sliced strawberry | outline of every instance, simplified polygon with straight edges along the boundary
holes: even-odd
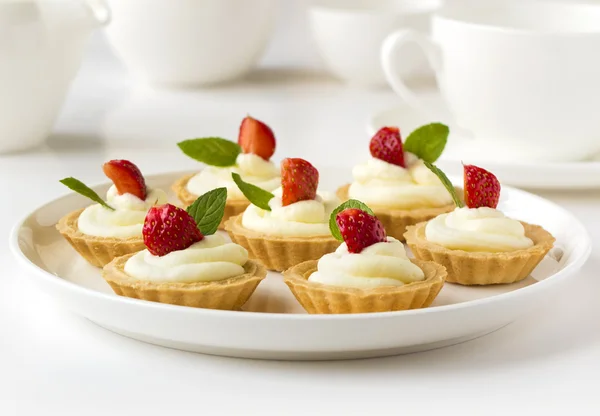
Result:
[[[129,193],[145,201],[147,194],[145,180],[141,172],[137,166],[128,160],[112,160],[103,164],[103,171],[108,178],[112,180],[119,194]]]
[[[282,203],[283,207],[303,200],[315,200],[319,179],[319,174],[316,168],[305,160],[298,158],[286,158],[281,163]]]
[[[145,244],[151,254],[158,256],[163,256],[171,252],[185,249],[204,238],[193,218],[184,210],[169,204],[152,207],[148,212],[145,219],[142,232]]]
[[[377,243],[387,241],[386,232],[381,222],[375,217],[362,210],[354,208],[350,208],[344,210],[337,214],[336,219],[337,225],[350,253],[359,253],[365,248]]]
[[[399,129],[396,127],[383,127],[374,135],[370,142],[370,152],[373,157],[401,167],[405,167],[403,145]]]
[[[497,207],[499,200],[501,187],[499,182],[495,175],[488,171],[479,167],[472,165],[464,165],[464,197],[467,207],[472,208],[486,207],[495,208]]]
[[[270,127],[260,121],[249,116],[248,116],[242,120],[240,128],[238,142],[244,153],[252,153],[268,161],[275,152],[276,144],[275,137]]]

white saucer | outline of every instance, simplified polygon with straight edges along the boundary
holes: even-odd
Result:
[[[437,165],[449,174],[462,177],[462,167],[461,162],[479,165],[493,172],[503,183],[523,188],[540,189],[583,189],[600,188],[600,161],[562,162],[545,162],[535,161],[507,163],[495,160],[494,155],[501,151],[501,147],[491,151],[487,148],[483,149],[481,142],[461,138],[458,134],[451,132],[447,147]],[[372,135],[383,126],[396,125],[404,132],[404,136],[418,126],[435,121],[448,122],[450,116],[444,108],[439,95],[432,93],[425,96],[427,106],[433,109],[432,114],[438,114],[438,120],[433,120],[428,116],[417,111],[407,105],[402,105],[373,114],[368,122],[367,129],[368,134]]]
[[[11,238],[11,250],[23,267],[26,275],[61,305],[116,333],[154,344],[197,352],[229,356],[268,359],[340,359],[374,357],[419,351],[455,344],[493,331],[513,321],[545,298],[557,293],[563,284],[581,268],[590,253],[590,239],[582,224],[568,212],[553,203],[528,193],[507,187],[503,189],[501,208],[509,215],[527,221],[541,224],[557,238],[556,247],[526,280],[517,284],[486,287],[466,287],[447,283],[431,308],[399,312],[349,315],[307,315],[288,290],[278,273],[270,273],[241,311],[221,311],[181,307],[116,296],[101,277],[100,270],[87,264],[56,231],[55,224],[65,214],[89,204],[86,199],[73,193],[60,197],[33,211],[15,226]],[[171,173],[148,177],[149,186],[167,189],[182,173]],[[346,183],[335,169],[322,169],[321,174],[330,183]],[[94,187],[101,194],[109,188],[107,184]]]

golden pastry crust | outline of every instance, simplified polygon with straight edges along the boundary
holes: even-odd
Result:
[[[469,252],[461,250],[453,250],[428,241],[425,236],[426,221],[413,226],[409,226],[405,234],[406,240],[414,255],[418,260],[433,261],[442,265],[447,269],[448,273],[447,281],[464,285],[481,285],[514,283],[526,279],[553,246],[555,239],[549,232],[539,226],[521,222],[525,229],[525,235],[535,243],[531,248],[500,253],[478,252]]]
[[[98,267],[102,267],[112,261],[114,258],[143,250],[145,247],[142,236],[125,238],[103,237],[86,235],[79,231],[78,224],[78,219],[84,208],[76,211],[72,212],[60,219],[56,226],[57,229],[75,250],[92,265]]]
[[[103,268],[102,276],[109,284],[115,293],[121,296],[169,304],[210,309],[233,310],[238,310],[245,304],[261,281],[266,277],[267,271],[263,266],[256,262],[249,260],[244,266],[245,274],[218,281],[190,283],[168,282],[159,283],[141,280],[131,277],[124,272],[125,264],[132,254],[115,259]]]
[[[304,237],[291,237],[271,236],[245,228],[242,224],[242,214],[229,219],[224,226],[233,242],[242,246],[248,250],[250,258],[258,260],[270,270],[283,271],[297,264],[310,260],[316,260],[327,254],[336,250],[341,243],[330,235],[326,236]]]
[[[186,175],[180,178],[172,185],[172,189],[184,206],[184,208],[192,204],[199,196],[191,193],[187,189],[187,184],[191,178],[196,175],[195,173]],[[219,226],[219,230],[224,230],[224,224],[229,218],[243,213],[250,204],[248,200],[244,199],[235,199],[233,200],[227,199],[223,218]]]
[[[429,307],[442,288],[447,274],[444,267],[435,263],[411,259],[411,261],[422,269],[425,275],[425,280],[400,286],[385,286],[367,289],[349,288],[327,285],[308,281],[309,276],[317,270],[318,261],[309,261],[295,266],[284,272],[284,281],[299,302],[309,314],[341,314],[397,311]]]
[[[407,227],[433,218],[441,214],[453,211],[456,207],[454,203],[442,207],[430,208],[421,208],[409,210],[407,209],[395,209],[369,204],[375,215],[382,223],[387,234],[401,241],[405,241],[404,233]],[[336,194],[341,201],[347,201],[349,198],[348,191],[351,184],[347,184],[337,189]]]

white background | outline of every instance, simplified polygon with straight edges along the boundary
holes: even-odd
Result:
[[[103,181],[100,164],[111,157],[132,158],[147,173],[195,167],[193,162],[181,157],[173,145],[178,139],[208,134],[234,135],[240,119],[248,111],[270,122],[280,138],[278,154],[294,154],[322,164],[349,166],[364,158],[364,123],[370,113],[398,102],[389,91],[366,91],[346,87],[318,72],[320,65],[303,22],[301,3],[288,4],[282,14],[295,19],[281,20],[279,32],[266,55],[261,68],[244,81],[219,89],[190,92],[131,91],[128,78],[97,35],[48,146],[22,155],[0,156],[0,265],[0,415],[106,415],[243,414],[248,415],[343,414],[459,414],[463,415],[552,414],[600,415],[600,330],[599,281],[600,253],[595,249],[588,264],[558,298],[548,300],[522,319],[493,334],[465,344],[425,353],[382,359],[342,362],[316,363],[265,362],[204,356],[147,345],[108,332],[66,311],[27,282],[8,253],[7,238],[11,225],[29,210],[64,192],[57,179],[73,175],[89,183]],[[587,225],[594,240],[600,239],[598,216],[600,191],[541,194],[571,209]]]

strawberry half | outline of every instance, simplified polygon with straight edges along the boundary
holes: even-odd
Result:
[[[137,166],[128,160],[112,160],[103,164],[103,171],[108,178],[112,180],[119,194],[129,193],[137,197],[142,200],[145,200],[147,195],[145,180],[141,172]]]
[[[399,129],[396,127],[383,127],[374,135],[370,142],[370,152],[373,157],[398,166],[405,167],[403,145]]]
[[[275,152],[276,144],[275,137],[271,128],[262,122],[249,116],[247,116],[242,122],[239,130],[238,143],[241,147],[244,153],[252,153],[268,161]]]
[[[499,182],[495,175],[488,171],[479,167],[472,165],[464,165],[464,196],[467,207],[472,208],[487,207],[492,208],[496,208],[498,204],[500,195],[501,187]]]
[[[337,225],[350,253],[359,253],[365,248],[377,243],[387,241],[386,232],[381,222],[375,217],[362,210],[354,208],[350,208],[344,210],[337,214],[336,219]]]
[[[299,201],[315,199],[319,180],[319,174],[316,168],[307,161],[299,158],[288,158],[281,161],[282,205],[286,206]]]
[[[152,207],[148,212],[146,216],[142,231],[144,242],[150,253],[156,256],[163,256],[173,251],[184,250],[196,242],[201,241],[204,237],[197,227],[197,225],[193,218],[184,210],[169,204],[165,204],[158,206]]]

